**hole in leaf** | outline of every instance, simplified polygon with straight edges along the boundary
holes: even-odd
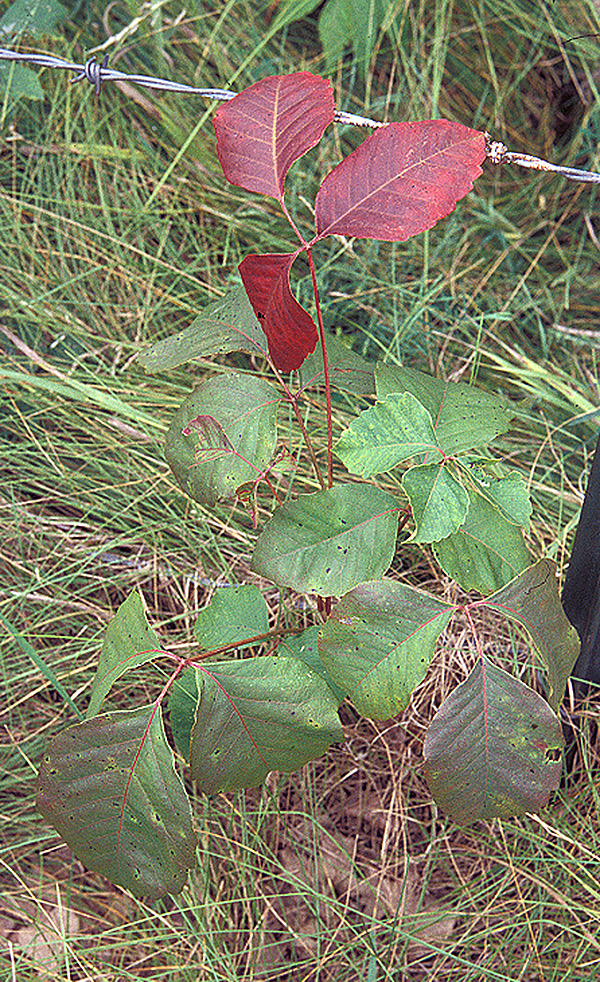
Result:
[[[556,761],[561,760],[561,750],[558,748],[547,748],[545,755],[547,760]]]

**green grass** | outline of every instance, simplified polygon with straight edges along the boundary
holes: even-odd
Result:
[[[150,905],[133,900],[75,862],[35,811],[32,784],[46,740],[76,717],[60,689],[84,710],[105,625],[131,588],[143,590],[152,624],[170,646],[183,650],[192,637],[193,612],[209,600],[215,581],[246,580],[253,535],[248,514],[224,507],[213,513],[182,498],[163,463],[162,442],[171,414],[198,380],[219,365],[201,363],[149,378],[133,357],[146,344],[188,325],[201,307],[237,283],[236,264],[250,250],[286,251],[291,240],[274,204],[226,185],[216,166],[210,106],[197,98],[147,92],[134,99],[107,84],[99,100],[62,73],[46,71],[43,104],[22,101],[7,119],[0,157],[0,266],[2,418],[2,617],[2,688],[1,973],[7,979],[137,980],[394,980],[574,982],[600,974],[598,748],[591,733],[581,769],[542,816],[456,829],[433,806],[419,770],[421,740],[434,709],[465,671],[473,654],[458,635],[438,657],[434,676],[416,692],[409,711],[390,725],[347,719],[347,743],[290,779],[271,778],[264,790],[195,801],[199,866],[181,897]],[[536,506],[531,549],[566,561],[597,428],[598,357],[596,331],[600,281],[594,189],[526,170],[486,167],[474,190],[439,227],[404,244],[327,241],[316,256],[327,324],[349,333],[361,351],[506,391],[516,403],[515,431],[502,445],[512,465],[527,474]],[[366,83],[347,61],[333,77],[338,107],[384,119],[447,117],[491,132],[511,147],[577,166],[595,168],[600,115],[596,86],[599,44],[600,20],[592,3],[546,5],[528,0],[397,3],[398,17],[378,46]],[[143,17],[113,67],[239,90],[264,75],[299,70],[324,71],[314,21],[274,31],[260,6],[248,2],[182,10],[171,3],[154,12],[133,2],[107,14],[113,34]],[[307,226],[318,179],[364,135],[341,126],[292,169],[289,204]],[[35,46],[78,61],[105,38],[102,7],[84,8],[66,31]],[[451,932],[419,934],[418,909],[453,919]],[[418,581],[440,592],[453,589],[416,556]],[[414,916],[392,915],[381,899],[391,889]],[[120,696],[123,707],[145,693],[139,680]],[[298,295],[309,302],[308,282],[299,276]],[[34,924],[51,946],[35,948]]]

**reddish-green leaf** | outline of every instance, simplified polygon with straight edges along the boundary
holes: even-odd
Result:
[[[487,606],[503,612],[507,617],[518,622],[527,630],[532,642],[548,669],[549,703],[556,710],[563,698],[567,682],[579,654],[579,639],[576,631],[570,624],[564,612],[559,596],[556,564],[552,560],[544,559],[525,570],[503,588],[481,602],[481,606]]]
[[[136,590],[122,603],[107,627],[92,688],[91,698],[86,715],[89,719],[96,714],[115,681],[128,671],[155,659],[163,652],[158,638],[149,626],[140,593]]]
[[[212,793],[259,785],[270,770],[295,771],[310,760],[322,755],[332,743],[344,739],[337,714],[337,701],[323,679],[295,658],[279,657],[254,657],[242,661],[208,664],[197,669],[199,700],[191,735],[190,765],[193,778],[201,790]]]
[[[255,83],[219,108],[214,117],[218,156],[227,180],[246,189],[282,199],[286,174],[291,164],[319,142],[327,125],[333,121],[335,108],[331,83],[306,71],[285,76],[267,77]]]
[[[361,584],[344,596],[334,610],[319,633],[319,652],[326,670],[338,686],[347,694],[361,714],[378,719],[388,719],[406,708],[413,690],[426,674],[440,633],[447,625],[455,608],[430,595],[390,579],[383,579]]]
[[[195,864],[196,837],[192,829],[190,804],[182,784],[173,767],[173,756],[165,737],[160,709],[152,705],[133,710],[104,714],[67,728],[53,740],[44,756],[38,779],[38,808],[86,866],[129,890],[136,896],[155,899],[167,893],[179,893],[185,884],[188,870]]]
[[[531,559],[523,538],[521,528],[507,520],[502,512],[491,504],[489,500],[469,487],[467,491],[469,502],[468,514],[458,530],[453,534],[433,544],[433,552],[444,571],[466,591],[475,590],[486,595],[499,589],[529,566]]]
[[[366,237],[389,241],[403,241],[429,228],[453,210],[458,200],[472,189],[473,182],[481,173],[481,164],[486,154],[484,133],[442,119],[433,121],[392,123],[377,130],[326,177],[317,195],[315,204],[318,238],[331,235]]]
[[[290,290],[289,273],[296,254],[270,254],[260,255],[250,254],[239,265],[239,271],[253,309],[268,339],[269,353],[275,367],[285,373],[299,368],[307,355],[315,349],[317,338],[317,329],[311,317],[295,299]]]
[[[166,371],[196,358],[204,358],[233,351],[247,351],[257,355],[266,355],[267,341],[242,286],[238,286],[223,297],[206,306],[188,328],[159,341],[138,354],[138,361],[146,371],[153,372]]]
[[[562,763],[554,758],[564,744],[560,722],[546,702],[531,689],[485,659],[480,659],[468,678],[446,699],[430,726],[424,743],[425,773],[432,794],[438,804],[459,824],[469,824],[479,819],[506,818],[540,810],[548,803],[550,793],[559,786]]]
[[[341,596],[362,581],[378,578],[388,569],[394,553],[398,520],[398,504],[391,495],[370,485],[349,484],[336,486],[328,490],[301,496],[277,509],[258,538],[252,560],[252,569],[262,575],[302,593],[314,591],[322,596]]]
[[[466,490],[452,475],[444,463],[428,464],[413,467],[403,475],[402,486],[410,500],[416,528],[412,540],[419,543],[437,542],[456,532],[467,516],[469,505],[469,497]]]
[[[276,443],[276,416],[278,397],[276,390],[261,378],[235,373],[225,373],[206,380],[186,399],[173,418],[165,442],[165,455],[179,486],[194,499],[204,504],[214,505],[219,500],[233,499],[240,484],[254,481],[270,462]]]

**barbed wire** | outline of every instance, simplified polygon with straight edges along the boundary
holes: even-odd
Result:
[[[78,73],[70,80],[72,84],[87,80],[99,95],[102,83],[111,81],[115,82],[124,81],[148,88],[186,94],[193,94],[214,100],[225,101],[231,100],[237,93],[229,90],[197,87],[152,76],[124,73],[108,67],[108,55],[100,65],[93,57],[84,64],[73,63],[51,55],[33,54],[25,54],[7,49],[0,48],[0,59],[26,63],[48,68],[65,70]],[[383,127],[385,123],[342,111],[336,111],[334,118],[336,122],[367,127]]]
[[[238,93],[224,89],[196,87],[153,76],[131,74],[108,68],[108,54],[100,64],[92,57],[83,64],[74,63],[51,55],[22,53],[0,47],[0,59],[30,64],[53,69],[65,70],[76,73],[71,80],[72,84],[84,81],[90,82],[98,97],[103,83],[121,81],[153,89],[185,94],[193,94],[213,100],[226,101],[233,99]],[[511,151],[500,141],[495,141],[486,133],[486,156],[494,165],[513,164],[526,168],[556,173],[570,180],[588,183],[600,183],[600,173],[556,165],[532,155]],[[333,120],[339,123],[372,128],[385,127],[386,123],[336,109]]]

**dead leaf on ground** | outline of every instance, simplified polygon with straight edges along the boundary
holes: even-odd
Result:
[[[409,961],[432,953],[430,945],[436,947],[450,936],[456,922],[455,916],[440,909],[433,897],[425,891],[415,863],[410,861],[397,872],[396,868],[381,869],[372,861],[358,854],[358,841],[326,828],[326,822],[322,820],[318,835],[318,863],[313,858],[312,838],[298,829],[295,843],[286,845],[279,850],[278,857],[285,876],[279,875],[274,882],[271,896],[266,898],[263,969],[285,964],[292,950],[295,958],[315,957],[326,927],[328,937],[335,936],[338,946],[351,941],[349,921],[357,918],[372,918],[374,930],[400,927],[412,937],[408,945]],[[335,975],[335,965],[329,961],[330,974]],[[374,816],[380,810],[373,807]]]
[[[64,959],[65,944],[79,935],[81,924],[80,914],[68,906],[60,887],[49,888],[39,897],[32,892],[31,899],[21,896],[17,898],[6,894],[2,899],[2,915],[0,919],[0,935],[13,949],[17,958],[35,970],[38,978],[55,978],[59,975]]]

